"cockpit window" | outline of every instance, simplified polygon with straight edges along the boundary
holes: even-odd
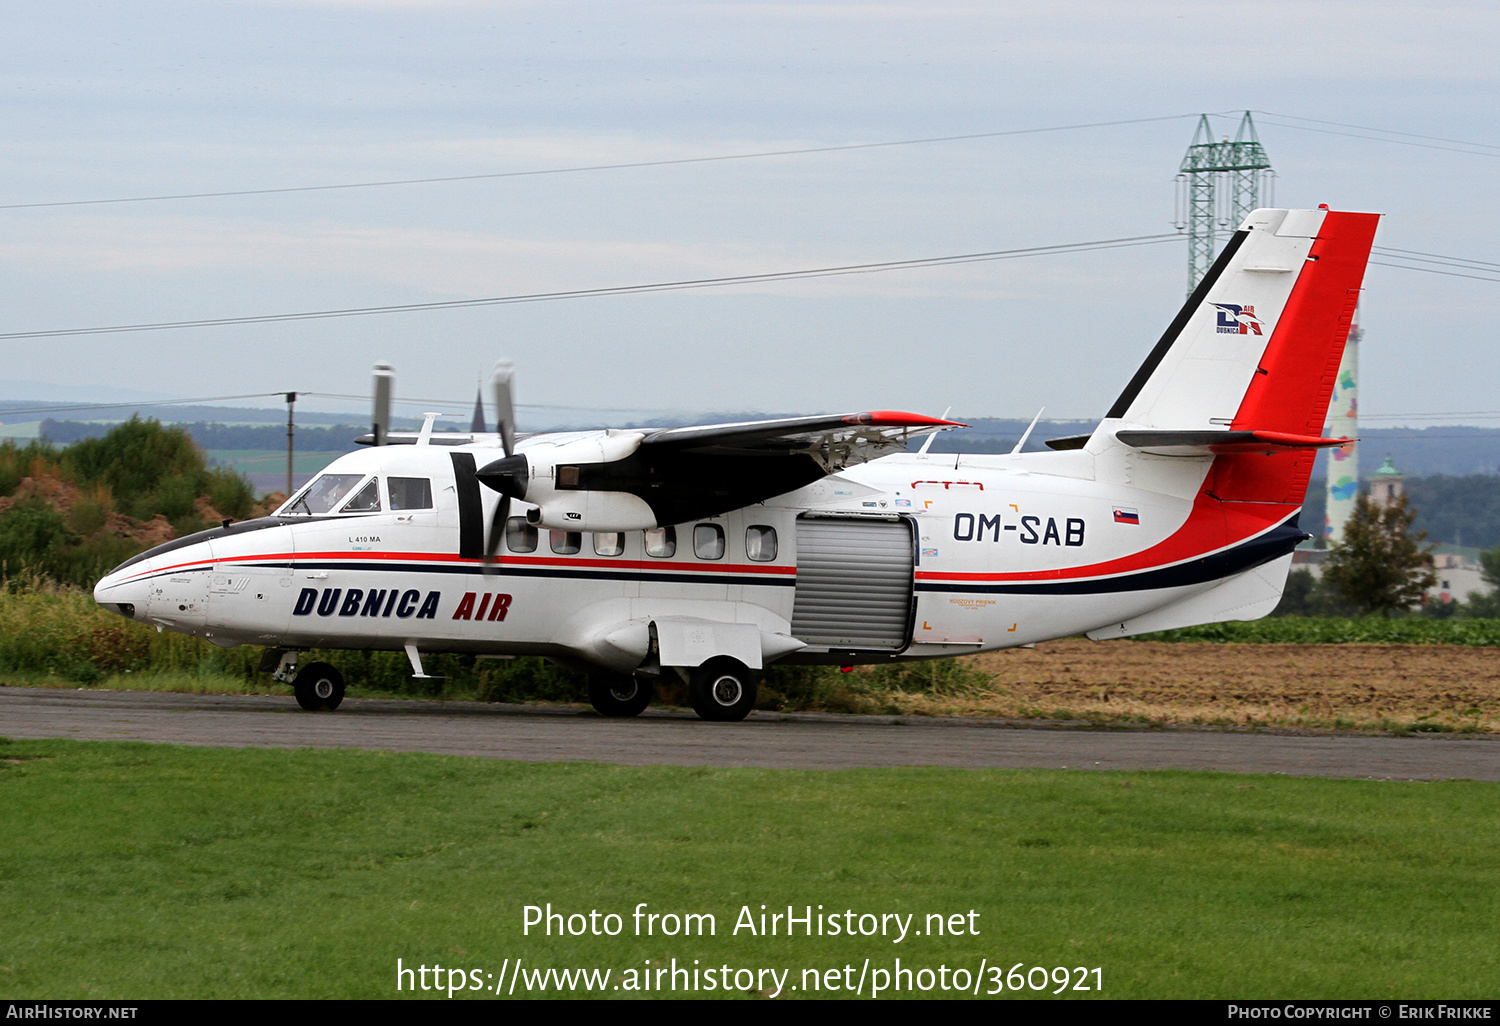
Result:
[[[421,510],[433,508],[431,484],[429,479],[390,477],[388,481],[388,489],[392,511],[411,510]]]
[[[330,513],[366,476],[359,474],[325,474],[318,477],[281,511],[287,515],[324,515]]]
[[[344,505],[342,512],[349,513],[358,513],[379,512],[381,508],[377,478],[372,478],[359,492]]]

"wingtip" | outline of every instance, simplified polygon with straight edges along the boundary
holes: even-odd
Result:
[[[921,427],[969,427],[965,423],[903,411],[880,410],[863,412],[844,417],[846,422],[886,427],[894,426]]]

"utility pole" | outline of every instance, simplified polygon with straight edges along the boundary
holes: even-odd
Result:
[[[297,392],[286,392],[285,397],[288,412],[287,427],[286,494],[288,499],[292,497],[293,483],[294,424],[293,413]]]
[[[1188,268],[1188,291],[1189,295],[1212,265],[1216,252],[1219,227],[1237,230],[1249,213],[1262,205],[1262,197],[1269,204],[1273,177],[1269,160],[1257,136],[1250,112],[1245,111],[1234,141],[1215,142],[1207,114],[1203,114],[1179,169],[1179,226],[1187,229],[1189,241]]]

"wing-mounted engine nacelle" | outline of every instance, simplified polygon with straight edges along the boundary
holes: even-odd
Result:
[[[553,530],[630,531],[658,527],[656,515],[644,500],[631,492],[583,486],[584,476],[595,477],[602,468],[608,477],[607,465],[628,459],[638,448],[644,435],[633,431],[608,431],[581,437],[560,444],[539,446],[495,461],[477,471],[478,480],[502,494],[534,505],[525,513],[527,522]]]

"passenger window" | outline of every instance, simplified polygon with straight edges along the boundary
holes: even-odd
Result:
[[[675,527],[668,526],[645,531],[645,550],[649,556],[659,558],[669,558],[675,555],[676,543]]]
[[[356,495],[347,502],[341,512],[352,513],[379,512],[381,508],[377,479],[372,478]]]
[[[392,511],[433,509],[433,505],[430,479],[424,479],[392,477],[388,479],[388,491]]]
[[[581,532],[558,530],[549,530],[551,551],[555,553],[566,555],[579,553],[581,549]]]
[[[537,549],[539,534],[537,528],[527,523],[523,517],[511,517],[506,522],[506,546],[509,551],[517,553],[533,552]]]
[[[723,557],[725,550],[725,538],[723,530],[718,524],[699,524],[694,527],[694,552],[699,559],[716,560]]]
[[[594,552],[600,556],[612,557],[622,555],[624,546],[624,535],[620,533],[594,533],[593,538]]]
[[[746,535],[746,550],[748,558],[753,561],[774,561],[777,556],[777,535],[775,529],[769,526],[754,525],[747,528]]]

